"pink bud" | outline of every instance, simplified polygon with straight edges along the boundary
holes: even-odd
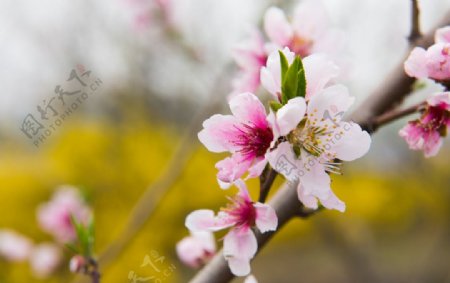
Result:
[[[69,264],[69,268],[71,272],[76,273],[80,272],[86,265],[86,261],[84,257],[80,255],[76,255],[72,257]]]

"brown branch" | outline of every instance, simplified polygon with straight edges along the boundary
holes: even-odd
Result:
[[[418,0],[411,0],[411,28],[410,33],[408,39],[410,43],[410,45],[415,45],[415,42],[422,36],[420,28],[420,10],[418,4]]]
[[[414,79],[407,77],[403,72],[403,60],[393,71],[388,80],[377,90],[351,115],[350,119],[358,123],[372,133],[374,128],[374,122],[377,117],[399,105],[410,92]],[[262,249],[269,240],[290,220],[299,214],[300,205],[297,196],[295,186],[293,185],[282,187],[268,203],[275,209],[277,214],[279,223],[279,229],[275,232],[262,234],[256,233],[258,244],[258,252]],[[220,283],[227,283],[235,277],[230,271],[222,253],[220,252],[189,282],[194,283],[207,283],[211,282]],[[432,44],[435,29],[416,42],[418,45],[426,47]],[[449,12],[438,26],[440,27],[450,24],[450,14]]]
[[[373,124],[373,128],[374,130],[378,129],[378,128],[396,120],[423,110],[426,104],[425,102],[421,102],[421,103],[414,105],[404,109],[398,110],[394,110],[381,115],[380,116],[375,118]]]
[[[374,132],[374,119],[382,114],[395,108],[400,105],[410,92],[414,79],[407,76],[404,71],[403,64],[410,52],[407,52],[406,56],[401,61],[391,72],[387,77],[386,81],[381,84],[379,88],[374,91],[371,96],[362,103],[358,109],[354,112],[350,118],[353,121],[361,125],[362,127],[370,132]],[[435,30],[439,27],[450,25],[450,11],[444,17],[437,27],[425,35],[416,42],[417,46],[427,47],[433,44]]]
[[[277,173],[274,169],[270,168],[266,170],[265,169],[262,175],[260,177],[260,189],[259,202],[264,203],[266,200],[275,179],[278,173]]]

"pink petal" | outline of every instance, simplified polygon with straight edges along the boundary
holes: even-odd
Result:
[[[259,177],[262,173],[268,162],[265,158],[260,158],[260,160],[255,160],[253,164],[248,170],[249,174],[248,173],[247,179],[250,178],[254,178]]]
[[[216,114],[211,117],[203,122],[203,129],[198,134],[199,139],[209,151],[214,152],[234,151],[236,147],[233,143],[233,141],[238,134],[238,132],[236,129],[236,125],[238,124],[237,119],[230,115],[224,115]]]
[[[259,69],[265,63],[261,61],[261,58],[265,57],[264,40],[261,33],[255,28],[250,31],[250,36],[247,40],[240,43],[232,50],[232,54],[234,59],[239,66],[244,69],[252,69],[256,68]]]
[[[426,65],[426,52],[423,48],[417,47],[415,48],[414,48],[405,62],[404,65],[405,72],[411,77],[420,78],[426,78],[428,75],[428,73]]]
[[[446,43],[437,43],[428,48],[426,52],[426,69],[428,73],[428,77],[433,79],[440,80],[446,80],[450,79],[450,44]]]
[[[260,232],[264,233],[268,231],[275,231],[278,225],[278,218],[273,208],[270,206],[266,204],[259,203],[255,203],[254,206],[256,210],[256,225]]]
[[[260,101],[254,94],[248,92],[246,93],[238,94],[229,101],[229,105],[234,117],[238,119],[241,123],[254,126],[261,127],[267,127],[266,112],[264,106]]]
[[[178,256],[183,263],[190,267],[195,268],[199,267],[200,263],[206,261],[208,256],[210,256],[215,253],[216,247],[214,237],[211,232],[198,231],[196,232],[192,232],[192,235],[184,238],[176,244],[176,251]]]
[[[297,97],[296,98],[290,99],[287,104],[278,110],[276,114],[276,123],[277,127],[276,128],[279,132],[278,134],[281,136],[285,136],[297,127],[297,126],[304,117],[306,110],[306,103],[303,97]]]
[[[251,229],[233,229],[224,237],[223,252],[224,256],[228,263],[232,273],[237,276],[247,276],[250,272],[250,260],[253,258],[257,251],[257,242],[256,238]]]
[[[450,111],[450,92],[444,92],[440,93],[437,93],[433,95],[429,98],[427,99],[427,103],[432,106],[436,106],[444,104],[445,106],[446,104],[446,109]]]
[[[351,161],[357,159],[361,157],[367,153],[370,147],[371,143],[371,137],[367,132],[362,130],[358,124],[350,122],[351,123],[343,122],[338,129],[340,134],[338,137],[335,131],[334,136],[336,140],[332,145],[332,149],[337,155],[336,157],[344,161]]]
[[[62,259],[62,253],[60,249],[57,245],[50,243],[42,244],[35,247],[30,257],[30,264],[33,272],[36,277],[41,278],[45,278],[50,276],[54,272],[55,272]]]
[[[438,43],[450,43],[450,26],[446,26],[437,30],[435,33],[435,42]]]
[[[310,122],[316,122],[318,125],[323,124],[323,126],[327,125],[329,126],[340,122],[344,114],[353,103],[355,98],[350,96],[346,87],[342,85],[334,85],[325,89],[320,93],[313,96],[309,102],[307,112],[308,118]]]
[[[443,140],[438,132],[432,132],[425,137],[425,141],[423,147],[425,157],[429,158],[430,157],[436,156],[442,146],[443,142]]]
[[[239,189],[239,193],[238,194],[245,200],[249,202],[252,202],[251,198],[246,185],[244,181],[240,180],[237,180],[235,183],[236,187]]]
[[[303,62],[305,70],[305,74],[307,82],[306,97],[309,100],[313,96],[322,91],[327,85],[331,81],[336,78],[339,74],[339,68],[330,60],[328,60],[326,56],[322,54],[313,54],[303,59]]]
[[[187,216],[185,221],[185,225],[189,230],[194,231],[217,231],[234,225],[233,220],[225,213],[219,213],[217,218],[212,210],[201,209],[203,210],[197,210],[192,212]]]
[[[288,45],[293,35],[293,31],[291,26],[287,20],[285,15],[283,11],[276,7],[270,7],[266,12],[264,18],[264,28],[267,35],[269,39],[281,47]]]
[[[231,157],[228,157],[216,163],[215,167],[219,170],[217,174],[217,177],[222,189],[226,189],[235,181],[242,177],[245,173],[251,166],[253,160],[248,160],[246,159],[238,153],[234,153]]]
[[[33,248],[33,244],[31,240],[24,236],[12,230],[6,229],[0,231],[0,257],[2,257],[9,261],[16,262],[20,262],[26,260],[29,256]]]

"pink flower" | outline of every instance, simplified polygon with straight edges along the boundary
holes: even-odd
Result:
[[[445,81],[450,79],[450,27],[446,27],[437,30],[435,34],[435,44],[431,46],[426,50],[419,47],[414,48],[404,64],[405,72],[411,77],[420,78],[428,78],[440,81]]]
[[[242,93],[230,99],[229,104],[231,111],[233,115],[223,115],[217,114],[204,121],[203,126],[203,130],[199,132],[198,136],[200,141],[205,145],[207,149],[213,152],[230,152],[231,156],[217,163],[216,166],[219,170],[217,177],[222,188],[226,188],[232,183],[249,171],[249,177],[254,177],[259,176],[267,163],[264,157],[273,139],[273,133],[266,119],[266,112],[263,105],[253,93]]]
[[[69,186],[61,186],[49,202],[41,205],[38,209],[37,214],[38,221],[42,229],[54,236],[56,240],[62,243],[70,242],[76,239],[76,235],[75,230],[71,221],[71,215],[79,222],[86,224],[91,216],[91,212],[89,208],[85,203],[76,188]]]
[[[295,9],[292,18],[292,22],[288,21],[283,11],[276,7],[272,7],[267,10],[264,19],[264,29],[271,42],[268,47],[269,51],[280,49],[287,47],[301,57],[305,57],[313,53],[337,53],[336,46],[340,44],[342,35],[336,30],[328,29],[328,17],[325,8],[321,2],[316,0],[307,0],[300,3]]]
[[[340,161],[351,161],[362,156],[368,151],[371,141],[369,134],[362,130],[360,126],[354,123],[341,121],[343,116],[347,110],[354,102],[354,98],[349,96],[347,88],[341,85],[334,85],[324,89],[312,96],[307,105],[303,99],[299,97],[292,99],[275,113],[271,112],[268,118],[274,130],[275,137],[284,136],[286,141],[281,143],[272,151],[266,155],[272,167],[287,178],[291,182],[299,181],[297,189],[299,200],[307,207],[318,208],[318,200],[327,208],[345,211],[345,204],[336,197],[330,188],[331,181],[328,173],[340,173]]]
[[[86,266],[87,268],[87,262],[85,258],[83,256],[79,255],[74,255],[70,260],[69,265],[69,269],[72,273],[76,273],[81,272]]]
[[[216,246],[214,237],[212,233],[208,231],[198,231],[194,232],[191,232],[191,235],[182,239],[181,241],[177,243],[176,248],[177,254],[181,261],[188,266],[193,268],[197,268],[208,262],[211,257],[215,254],[216,250]]]
[[[308,100],[315,94],[319,92],[323,89],[334,79],[339,75],[339,68],[334,63],[327,59],[325,55],[319,54],[315,54],[302,59],[307,83],[306,86],[306,99]],[[281,102],[281,73],[280,56],[278,51],[274,51],[269,55],[266,66],[262,68],[260,73],[262,86],[273,95],[277,99]],[[282,51],[288,61],[290,65],[295,57],[295,53],[291,52],[286,46]]]
[[[238,276],[247,276],[250,272],[250,261],[256,253],[257,249],[257,240],[251,228],[255,226],[263,233],[276,230],[278,223],[277,217],[274,210],[268,205],[260,203],[254,203],[251,199],[244,183],[238,181],[239,192],[234,198],[230,198],[231,202],[228,206],[220,211],[216,217],[212,210],[197,210],[188,215],[186,219],[186,227],[192,231],[216,231],[227,228],[231,228],[224,239],[223,252],[232,273]]]
[[[46,244],[41,244],[35,247],[32,252],[30,256],[30,263],[32,270],[34,274],[37,278],[43,278],[47,277],[53,273],[56,269],[60,263],[62,259],[62,255],[61,251],[59,247],[53,244],[49,243],[44,243]]]
[[[33,245],[31,240],[20,234],[12,230],[6,229],[0,231],[0,257],[4,257],[7,261],[18,262],[26,260],[29,256],[31,252]]]
[[[425,157],[431,157],[436,155],[443,143],[442,138],[445,137],[450,126],[450,92],[445,92],[443,93],[437,93],[427,100],[427,107],[425,111],[419,119],[409,122],[405,127],[400,130],[399,135],[404,138],[411,150],[423,150]]]
[[[233,56],[240,70],[235,78],[232,81],[233,91],[230,97],[232,97],[239,93],[248,92],[255,93],[260,85],[260,69],[264,66],[267,59],[267,55],[264,48],[264,41],[261,34],[258,30],[255,29],[251,31],[250,38],[238,44],[233,50]]]

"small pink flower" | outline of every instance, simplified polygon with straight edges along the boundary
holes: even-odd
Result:
[[[435,34],[435,44],[431,46],[426,50],[419,47],[414,48],[404,64],[405,71],[410,77],[421,78],[428,78],[440,81],[445,81],[450,79],[450,27],[443,27],[445,28],[438,29]]]
[[[208,231],[197,231],[195,232],[191,232],[191,235],[182,239],[181,241],[177,243],[176,248],[177,254],[181,261],[188,266],[194,268],[198,268],[210,260],[214,255],[216,251],[216,246],[214,237],[212,233]]]
[[[6,229],[0,231],[0,257],[4,257],[7,261],[18,262],[26,260],[29,256],[33,247],[32,241],[24,236],[12,230]]]
[[[419,119],[409,122],[405,127],[400,130],[399,135],[404,138],[411,150],[423,150],[425,157],[431,157],[437,154],[443,142],[442,138],[446,136],[447,132],[450,127],[450,92],[446,92],[442,93],[437,93],[427,100],[427,107],[425,111]]]
[[[339,68],[334,63],[327,59],[325,55],[321,54],[314,54],[303,59],[303,64],[307,83],[306,86],[306,99],[308,100],[315,94],[322,90],[334,79],[339,75]],[[260,73],[262,86],[277,99],[281,102],[281,73],[280,56],[278,50],[271,53],[268,58],[266,66],[262,68]],[[286,47],[282,51],[288,61],[290,65],[295,58],[295,54]]]
[[[292,22],[288,21],[286,16],[282,10],[276,7],[272,7],[267,10],[264,19],[264,29],[271,42],[267,48],[271,51],[287,47],[301,57],[305,57],[313,53],[337,53],[336,46],[340,44],[342,35],[339,31],[332,29],[328,29],[328,17],[325,8],[321,2],[316,0],[301,1],[295,9],[292,18]]]
[[[227,261],[232,273],[238,276],[247,276],[250,272],[250,261],[256,253],[257,249],[257,240],[251,228],[255,226],[263,233],[276,230],[278,224],[278,220],[275,211],[268,205],[260,203],[254,203],[251,199],[244,183],[238,181],[239,192],[234,198],[230,198],[231,202],[228,206],[220,211],[216,217],[212,210],[197,210],[188,215],[186,219],[186,227],[192,231],[216,231],[227,228],[231,228],[224,239],[223,250],[224,256]]]
[[[77,189],[71,186],[63,186],[57,190],[57,191],[49,202],[43,204],[38,208],[37,215],[38,221],[42,229],[54,236],[56,240],[62,243],[70,242],[76,239],[76,235],[75,230],[71,221],[71,215],[78,221],[86,225],[91,215],[91,211],[82,198]]]
[[[364,155],[368,151],[371,141],[369,134],[362,130],[360,126],[354,123],[341,121],[343,116],[354,100],[348,93],[347,89],[341,85],[333,85],[314,95],[305,106],[303,98],[294,98],[275,113],[271,112],[268,119],[274,130],[275,137],[284,136],[286,141],[278,144],[276,148],[267,154],[266,157],[274,169],[285,176],[291,182],[299,181],[297,189],[299,200],[307,207],[318,208],[318,200],[327,208],[345,211],[345,204],[337,198],[330,188],[331,182],[329,173],[340,173],[340,161],[352,161]]]
[[[248,92],[255,93],[260,85],[260,69],[264,66],[267,59],[267,55],[264,46],[264,41],[262,35],[258,30],[255,29],[251,31],[250,38],[238,44],[233,50],[233,56],[240,70],[235,78],[232,81],[233,91],[230,97],[232,97],[239,93]]]
[[[60,264],[62,259],[62,255],[61,251],[59,247],[53,244],[49,243],[44,243],[46,244],[41,244],[35,247],[32,252],[30,258],[30,263],[32,270],[34,274],[37,278],[45,278],[52,274]]]
[[[76,273],[80,272],[87,266],[87,262],[85,258],[83,256],[79,255],[76,255],[72,257],[69,263],[69,269],[72,273]]]
[[[250,93],[243,93],[235,96],[228,102],[233,115],[223,115],[217,114],[204,121],[203,126],[203,130],[199,132],[198,136],[200,141],[205,145],[207,149],[213,152],[230,152],[231,156],[217,163],[216,166],[219,170],[217,177],[222,188],[226,188],[232,183],[243,176],[249,170],[249,177],[254,177],[259,176],[267,163],[264,157],[273,139],[273,133],[266,119],[266,112],[264,106],[254,94]]]

